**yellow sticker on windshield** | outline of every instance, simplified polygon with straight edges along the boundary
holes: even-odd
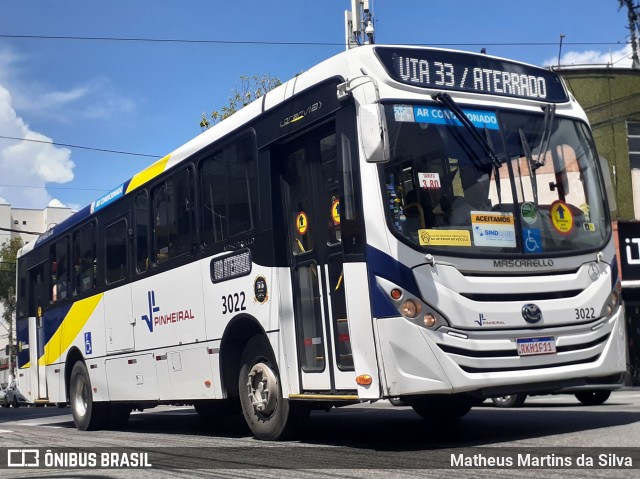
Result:
[[[471,246],[470,232],[467,230],[445,230],[421,229],[418,232],[420,245],[425,246]]]
[[[562,235],[567,235],[574,229],[574,219],[571,211],[567,204],[560,200],[556,200],[551,204],[550,213],[552,224],[555,230]]]

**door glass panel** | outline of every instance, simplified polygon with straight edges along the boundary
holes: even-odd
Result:
[[[321,200],[326,223],[328,227],[327,235],[328,233],[327,242],[331,245],[341,243],[340,215],[341,211],[339,188],[335,134],[332,134],[320,140],[320,156],[322,169],[323,183],[322,196]]]
[[[305,162],[307,161],[305,149],[301,148],[288,155],[287,160],[287,178],[291,216],[290,221],[293,239],[291,243],[292,253],[297,256],[313,250],[314,246],[314,233],[311,226],[311,221],[313,217],[311,176],[308,173],[309,167]]]
[[[297,328],[299,351],[302,369],[306,372],[324,370],[325,364],[324,347],[319,287],[316,262],[296,267],[294,276],[296,280],[295,287],[295,313],[297,320]]]
[[[347,315],[343,269],[342,254],[330,256],[328,265],[329,277],[329,283],[332,315],[334,336],[334,349],[336,352],[336,362],[339,369],[344,370],[353,370],[353,361],[348,320]]]

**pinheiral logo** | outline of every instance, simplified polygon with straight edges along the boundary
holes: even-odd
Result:
[[[154,332],[155,326],[162,326],[189,320],[197,319],[190,308],[177,310],[166,314],[162,314],[159,306],[156,305],[155,291],[151,289],[148,293],[148,314],[144,314],[141,318],[147,325],[150,332]]]

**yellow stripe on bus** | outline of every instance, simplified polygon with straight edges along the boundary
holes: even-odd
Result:
[[[128,186],[125,194],[129,193],[138,187],[149,181],[157,176],[163,172],[172,154],[169,154],[135,175],[131,180]]]
[[[101,292],[100,294],[75,302],[71,308],[58,329],[45,346],[43,356],[39,358],[38,363],[41,366],[55,363],[76,338],[91,316],[104,296]]]

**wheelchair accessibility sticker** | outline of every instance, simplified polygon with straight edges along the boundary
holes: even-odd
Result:
[[[542,246],[541,233],[540,229],[536,228],[526,229],[528,228],[523,228],[524,249],[526,253],[538,253],[543,251]]]
[[[85,353],[87,355],[92,354],[92,339],[91,332],[86,332],[84,333]]]

